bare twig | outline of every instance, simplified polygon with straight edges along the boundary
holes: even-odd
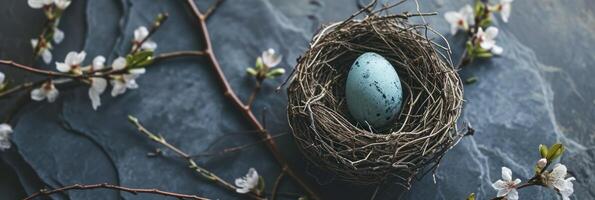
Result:
[[[217,184],[218,185],[235,193],[236,191],[236,187],[221,178],[215,174],[207,170],[202,167],[198,166],[191,156],[183,151],[167,142],[164,138],[155,134],[151,132],[142,125],[138,120],[138,119],[132,116],[128,116],[129,121],[136,126],[139,131],[144,134],[150,139],[166,147],[185,159],[189,164],[189,168],[193,169],[200,175],[204,178]],[[257,195],[252,192],[243,194],[253,199],[259,200],[263,200],[263,198]]]
[[[285,173],[285,170],[282,170],[276,179],[273,186],[271,194],[271,200],[275,200],[277,195],[277,191],[279,186],[281,182],[284,177]]]
[[[252,106],[252,104],[256,98],[256,97],[259,92],[261,88],[262,83],[264,79],[256,79],[255,86],[253,90],[246,103],[246,107],[247,105],[250,109]]]
[[[32,200],[38,197],[47,196],[56,193],[62,193],[71,190],[82,190],[101,189],[105,189],[116,190],[130,193],[136,195],[142,193],[154,194],[159,195],[178,198],[179,199],[207,200],[209,200],[208,198],[202,197],[195,195],[183,194],[171,192],[164,191],[156,189],[132,188],[108,184],[106,182],[101,184],[92,184],[88,185],[76,184],[55,189],[51,190],[47,190],[43,189],[25,198],[24,200]]]
[[[292,177],[309,195],[313,199],[320,199],[318,195],[314,191],[306,182],[305,180],[291,169],[285,159],[280,152],[275,142],[267,131],[258,120],[250,108],[239,99],[237,95],[231,87],[219,64],[218,60],[214,54],[209,32],[206,23],[207,16],[200,11],[194,1],[195,0],[187,0],[186,2],[192,11],[193,14],[196,19],[202,33],[203,44],[205,44],[205,51],[208,55],[208,59],[212,67],[216,74],[218,80],[223,88],[223,94],[231,100],[233,104],[237,107],[253,126],[257,129],[260,136],[268,141],[266,144],[268,148],[282,168],[287,168],[286,172],[288,176]]]

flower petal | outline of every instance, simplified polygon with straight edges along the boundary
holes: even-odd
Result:
[[[491,40],[495,39],[498,34],[499,31],[498,28],[494,27],[495,26],[492,26],[488,27],[485,31],[485,39],[487,40]]]
[[[95,70],[99,70],[104,68],[105,63],[106,59],[105,57],[100,55],[101,56],[97,56],[93,59],[92,64],[92,69]]]
[[[42,8],[44,5],[44,1],[42,0],[28,0],[28,3],[29,7],[36,9]]]
[[[515,189],[511,189],[507,195],[506,198],[508,200],[518,200],[519,198],[518,191]]]
[[[463,17],[460,13],[453,11],[448,11],[450,12],[446,12],[444,16],[447,22],[452,25],[457,25],[459,20],[463,18]]]
[[[141,45],[141,49],[143,50],[150,51],[154,51],[157,47],[157,43],[153,42],[155,41],[148,40],[146,41]]]
[[[126,68],[127,62],[126,64],[126,59],[123,57],[119,57],[113,61],[112,65],[112,69],[115,70],[121,70],[125,68]]]
[[[65,36],[63,31],[57,28],[54,28],[54,32],[53,37],[54,42],[57,44],[61,43],[63,41],[64,37]]]
[[[506,188],[506,182],[505,182],[501,180],[498,180],[492,184],[492,187],[496,190],[501,190]]]
[[[50,90],[48,91],[47,92],[47,97],[46,95],[48,102],[50,102],[51,103],[55,101],[59,95],[59,91],[55,88],[55,85],[54,87],[52,83],[52,86]]]
[[[1,72],[0,73],[0,84],[1,86],[3,82],[4,84],[5,78],[5,74]]]
[[[43,49],[41,53],[42,53],[42,59],[44,62],[44,63],[48,64],[52,61],[52,57],[53,57],[51,52],[47,49]]]
[[[139,26],[134,32],[134,41],[139,42],[140,42],[145,39],[144,38],[148,36],[149,32],[147,28],[144,26]]]
[[[138,75],[146,73],[146,69],[144,68],[134,68],[136,69],[131,69],[127,71],[131,74]]]
[[[268,67],[274,67],[278,65],[281,61],[282,60],[282,56],[276,53],[274,49],[270,48],[266,51],[263,51],[262,54],[262,62]]]
[[[498,197],[503,197],[507,195],[508,195],[511,190],[507,188],[499,190],[498,189],[497,196]]]
[[[126,89],[127,89],[125,83],[124,83],[120,80],[113,80],[111,81],[112,85],[112,89],[111,93],[112,97],[115,97],[121,94],[125,93]]]
[[[491,54],[492,53],[495,55],[501,55],[503,52],[503,48],[497,45],[493,45],[493,47],[489,50],[491,50]]]
[[[33,89],[30,94],[32,100],[39,101],[41,101],[45,99],[46,98],[46,94],[43,92],[41,88],[35,88],[37,89]]]
[[[509,168],[505,167],[502,167],[502,180],[507,181],[512,181],[512,172]]]
[[[70,71],[71,70],[71,66],[65,63],[57,62],[56,63],[56,67],[58,71],[66,73]]]
[[[502,10],[500,12],[501,17],[503,21],[503,22],[507,23],[510,16],[511,10],[511,4],[509,3],[503,3],[502,6]]]
[[[35,47],[36,49],[38,43],[38,39],[31,39],[30,42],[32,46],[33,50],[35,50]]]

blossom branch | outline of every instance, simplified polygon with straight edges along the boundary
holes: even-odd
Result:
[[[232,104],[236,106],[248,120],[258,131],[258,133],[262,138],[267,139],[266,145],[276,160],[281,166],[282,168],[286,168],[287,175],[293,178],[308,194],[313,199],[320,199],[320,198],[301,176],[300,176],[291,169],[285,159],[280,152],[270,133],[266,130],[258,120],[248,105],[244,104],[238,97],[237,95],[231,87],[225,76],[213,51],[212,45],[209,32],[206,23],[207,16],[200,11],[193,0],[187,0],[186,3],[190,8],[200,27],[202,33],[203,44],[205,44],[205,51],[208,55],[208,59],[212,67],[216,74],[218,80],[222,86],[224,95],[232,101]]]
[[[166,13],[161,13],[157,16],[152,25],[149,29],[147,34],[142,39],[133,41],[133,46],[129,54],[133,54],[137,52],[141,49],[142,45],[149,40],[150,36],[152,36],[168,18],[169,14],[165,12]]]
[[[39,191],[25,198],[24,200],[32,200],[38,197],[46,196],[50,196],[52,194],[59,193],[63,193],[70,190],[84,190],[101,189],[105,189],[116,190],[130,193],[136,195],[142,193],[153,194],[171,197],[174,197],[180,199],[205,200],[209,200],[208,198],[202,197],[195,195],[184,194],[164,191],[156,189],[132,188],[104,183],[101,184],[89,184],[91,185],[76,184],[55,189],[49,190],[44,189]]]
[[[177,154],[183,158],[189,163],[189,167],[195,171],[204,178],[215,183],[220,186],[224,188],[234,192],[236,191],[236,187],[221,178],[215,174],[196,164],[196,163],[191,156],[183,151],[167,142],[162,136],[158,136],[147,129],[140,123],[138,119],[132,116],[128,116],[128,120],[137,128],[139,132],[145,135],[150,139],[173,151]],[[253,199],[260,200],[264,199],[253,193],[246,193],[244,194]]]

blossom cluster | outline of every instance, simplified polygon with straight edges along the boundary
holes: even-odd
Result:
[[[30,40],[35,56],[41,56],[43,61],[48,65],[51,61],[53,56],[50,50],[53,48],[51,41],[53,41],[56,45],[62,42],[65,36],[63,31],[58,28],[60,18],[64,10],[71,4],[71,0],[27,0],[28,4],[31,8],[36,9],[43,9],[44,13],[48,20],[48,26],[42,33],[38,38],[34,38]]]
[[[119,57],[113,60],[110,66],[106,66],[106,57],[99,55],[94,58],[91,64],[84,66],[83,63],[87,55],[84,51],[78,52],[71,52],[67,54],[64,62],[56,62],[56,67],[59,72],[81,77],[81,81],[90,85],[88,95],[91,100],[93,109],[97,109],[101,104],[101,95],[106,89],[108,85],[108,81],[112,86],[111,95],[115,97],[126,92],[127,89],[135,89],[139,87],[135,80],[147,70],[144,67],[152,62],[153,51],[157,48],[157,44],[149,39],[149,32],[146,27],[142,26],[134,31],[133,49],[138,48],[134,45],[138,45],[139,51],[133,51],[125,57]],[[32,100],[39,101],[47,100],[49,102],[54,102],[60,94],[55,84],[56,81],[50,79],[31,91],[30,95]]]
[[[460,30],[465,32],[471,37],[466,44],[466,48],[468,56],[473,57],[487,58],[495,55],[499,55],[503,52],[503,48],[497,45],[495,39],[498,34],[498,28],[491,26],[493,13],[499,13],[504,23],[508,22],[511,11],[511,4],[513,0],[502,0],[497,4],[493,5],[480,1],[476,1],[474,6],[467,4],[458,11],[452,11],[446,12],[444,16],[446,20],[450,25],[450,32],[454,35]]]
[[[527,186],[534,185],[542,186],[554,189],[562,198],[564,200],[569,200],[574,191],[572,182],[576,179],[570,176],[565,165],[557,162],[549,171],[548,167],[551,163],[562,155],[564,151],[564,147],[560,144],[554,144],[549,149],[544,145],[540,145],[539,150],[542,158],[538,160],[535,166],[535,176],[529,180],[523,186],[521,183],[522,181],[518,178],[513,180],[512,175],[512,171],[506,167],[502,167],[502,179],[498,180],[491,185],[497,192],[497,197],[501,198],[505,198],[508,200],[518,200],[519,197],[517,189]]]

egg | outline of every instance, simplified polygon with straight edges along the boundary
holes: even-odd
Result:
[[[345,96],[348,109],[352,117],[363,127],[368,128],[368,124],[372,126],[375,130],[380,130],[385,128],[390,124],[394,123],[401,109],[403,97],[403,92],[399,76],[393,66],[382,56],[376,53],[370,52],[366,52],[358,57],[350,68],[346,82]]]

